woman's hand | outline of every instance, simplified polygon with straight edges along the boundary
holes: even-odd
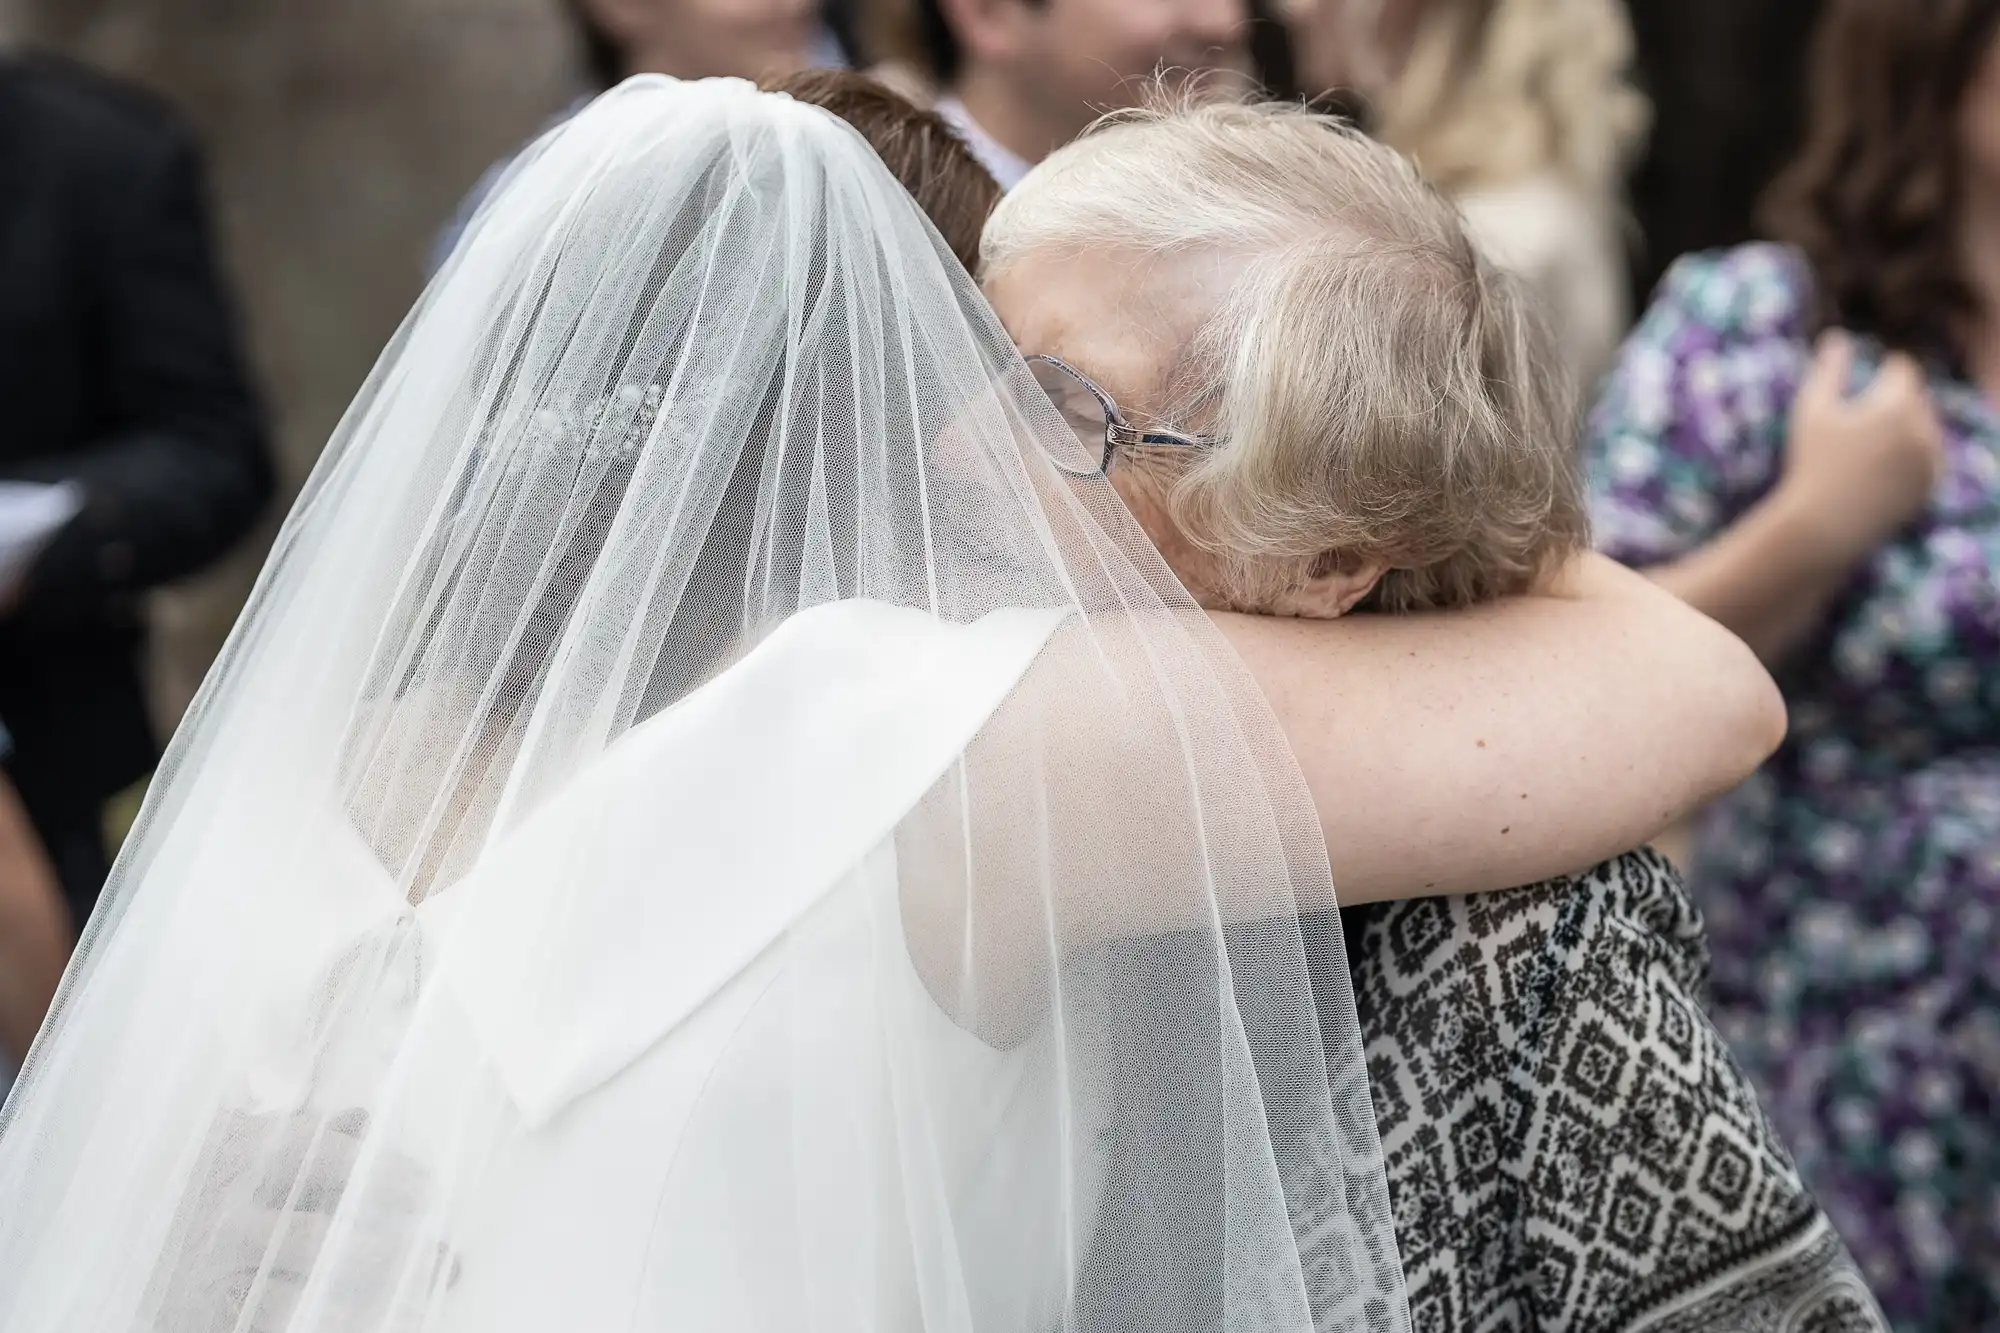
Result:
[[[1823,336],[1793,404],[1781,490],[1800,538],[1815,543],[1820,560],[1850,568],[1866,558],[1923,510],[1945,467],[1944,437],[1919,365],[1905,353],[1890,354],[1867,389],[1851,399],[1847,394],[1853,359],[1852,338],[1837,329]]]
[[[1852,339],[1836,331],[1823,338],[1794,402],[1784,474],[1778,485],[1720,535],[1679,561],[1647,571],[1663,586],[1740,635],[1766,664],[1779,665],[1817,631],[1835,599],[1863,562],[1922,510],[1944,467],[1943,437],[1920,370],[1906,355],[1891,355],[1867,390],[1850,400],[1845,392],[1852,364]]]
[[[382,1322],[392,1311],[403,1316],[438,1284],[456,1279],[456,1262],[438,1245],[417,1256],[415,1234],[430,1181],[422,1166],[387,1150],[372,1160],[364,1183],[353,1180],[368,1129],[368,1116],[358,1109],[333,1115],[226,1112],[216,1119],[173,1230],[180,1244],[164,1253],[155,1285],[159,1301],[158,1328],[240,1329],[248,1333],[279,1333],[288,1327],[317,1268],[326,1266],[326,1316],[337,1327],[401,1328],[401,1322]],[[342,1210],[352,1185],[359,1194]],[[429,1273],[408,1271],[420,1262]]]

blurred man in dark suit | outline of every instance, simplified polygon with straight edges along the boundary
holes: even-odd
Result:
[[[260,412],[246,376],[214,259],[195,144],[172,115],[149,97],[73,67],[22,55],[0,56],[0,478],[67,485],[80,507],[25,570],[0,590],[0,716],[15,742],[8,766],[81,926],[107,873],[103,804],[152,769],[158,754],[142,688],[143,592],[206,566],[245,533],[272,494],[273,478]]]

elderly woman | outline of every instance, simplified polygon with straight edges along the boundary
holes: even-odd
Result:
[[[1110,479],[1182,580],[1206,606],[1263,614],[1219,618],[1279,707],[1314,789],[1344,903],[1375,897],[1392,877],[1399,895],[1461,893],[1573,870],[1577,876],[1478,897],[1431,897],[1350,911],[1345,927],[1415,1321],[1422,1329],[1755,1329],[1789,1318],[1817,1328],[1877,1329],[1873,1303],[1700,1005],[1705,959],[1699,919],[1671,868],[1651,852],[1527,871],[1513,843],[1531,818],[1558,827],[1591,803],[1557,805],[1493,769],[1483,734],[1455,753],[1413,742],[1407,772],[1482,790],[1483,841],[1441,822],[1429,848],[1361,834],[1355,808],[1380,821],[1376,772],[1317,762],[1312,722],[1382,705],[1333,665],[1304,690],[1280,657],[1315,632],[1300,619],[1364,610],[1423,614],[1350,616],[1337,627],[1386,638],[1473,624],[1504,609],[1477,605],[1541,587],[1583,535],[1580,489],[1547,343],[1511,286],[1477,255],[1455,213],[1395,154],[1319,117],[1288,109],[1212,108],[1118,119],[1050,159],[1000,205],[983,241],[987,291],[1003,321],[1083,434],[1101,439]],[[1172,1189],[1136,1160],[1115,1199],[1173,1214]],[[1339,959],[1339,922],[1317,918],[1322,958]],[[1179,947],[1166,938],[1134,955],[1140,969]],[[1548,758],[1579,777],[1590,760],[1582,751]],[[1135,1060],[1159,1057],[1135,1015]]]
[[[1603,547],[1733,627],[1781,675],[1796,727],[1782,753],[1703,824],[1691,878],[1716,942],[1716,1016],[1900,1329],[2000,1328],[2000,735],[2000,349],[2000,3],[1843,0],[1827,7],[1815,53],[1806,144],[1767,202],[1772,243],[1681,259],[1627,346],[1589,430],[1595,513]]]

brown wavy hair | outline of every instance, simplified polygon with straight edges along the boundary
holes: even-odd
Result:
[[[764,91],[780,92],[833,113],[857,129],[913,198],[969,273],[978,275],[980,235],[1003,191],[946,121],[934,111],[921,107],[879,82],[853,71],[818,69],[762,82]]]
[[[1956,355],[1962,321],[1979,313],[1976,299],[1960,268],[1957,229],[1964,174],[1959,128],[1959,109],[2000,26],[2000,0],[1832,0],[1813,42],[1805,145],[1763,200],[1760,219],[1769,234],[1802,250],[1817,282],[1820,326],[1840,325],[1875,336],[1891,347],[1949,359]]]

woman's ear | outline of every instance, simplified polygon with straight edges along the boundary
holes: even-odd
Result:
[[[1344,563],[1332,572],[1315,576],[1274,598],[1269,606],[1259,609],[1269,614],[1320,619],[1334,619],[1346,614],[1371,593],[1390,567],[1385,561],[1373,560],[1349,564]]]

